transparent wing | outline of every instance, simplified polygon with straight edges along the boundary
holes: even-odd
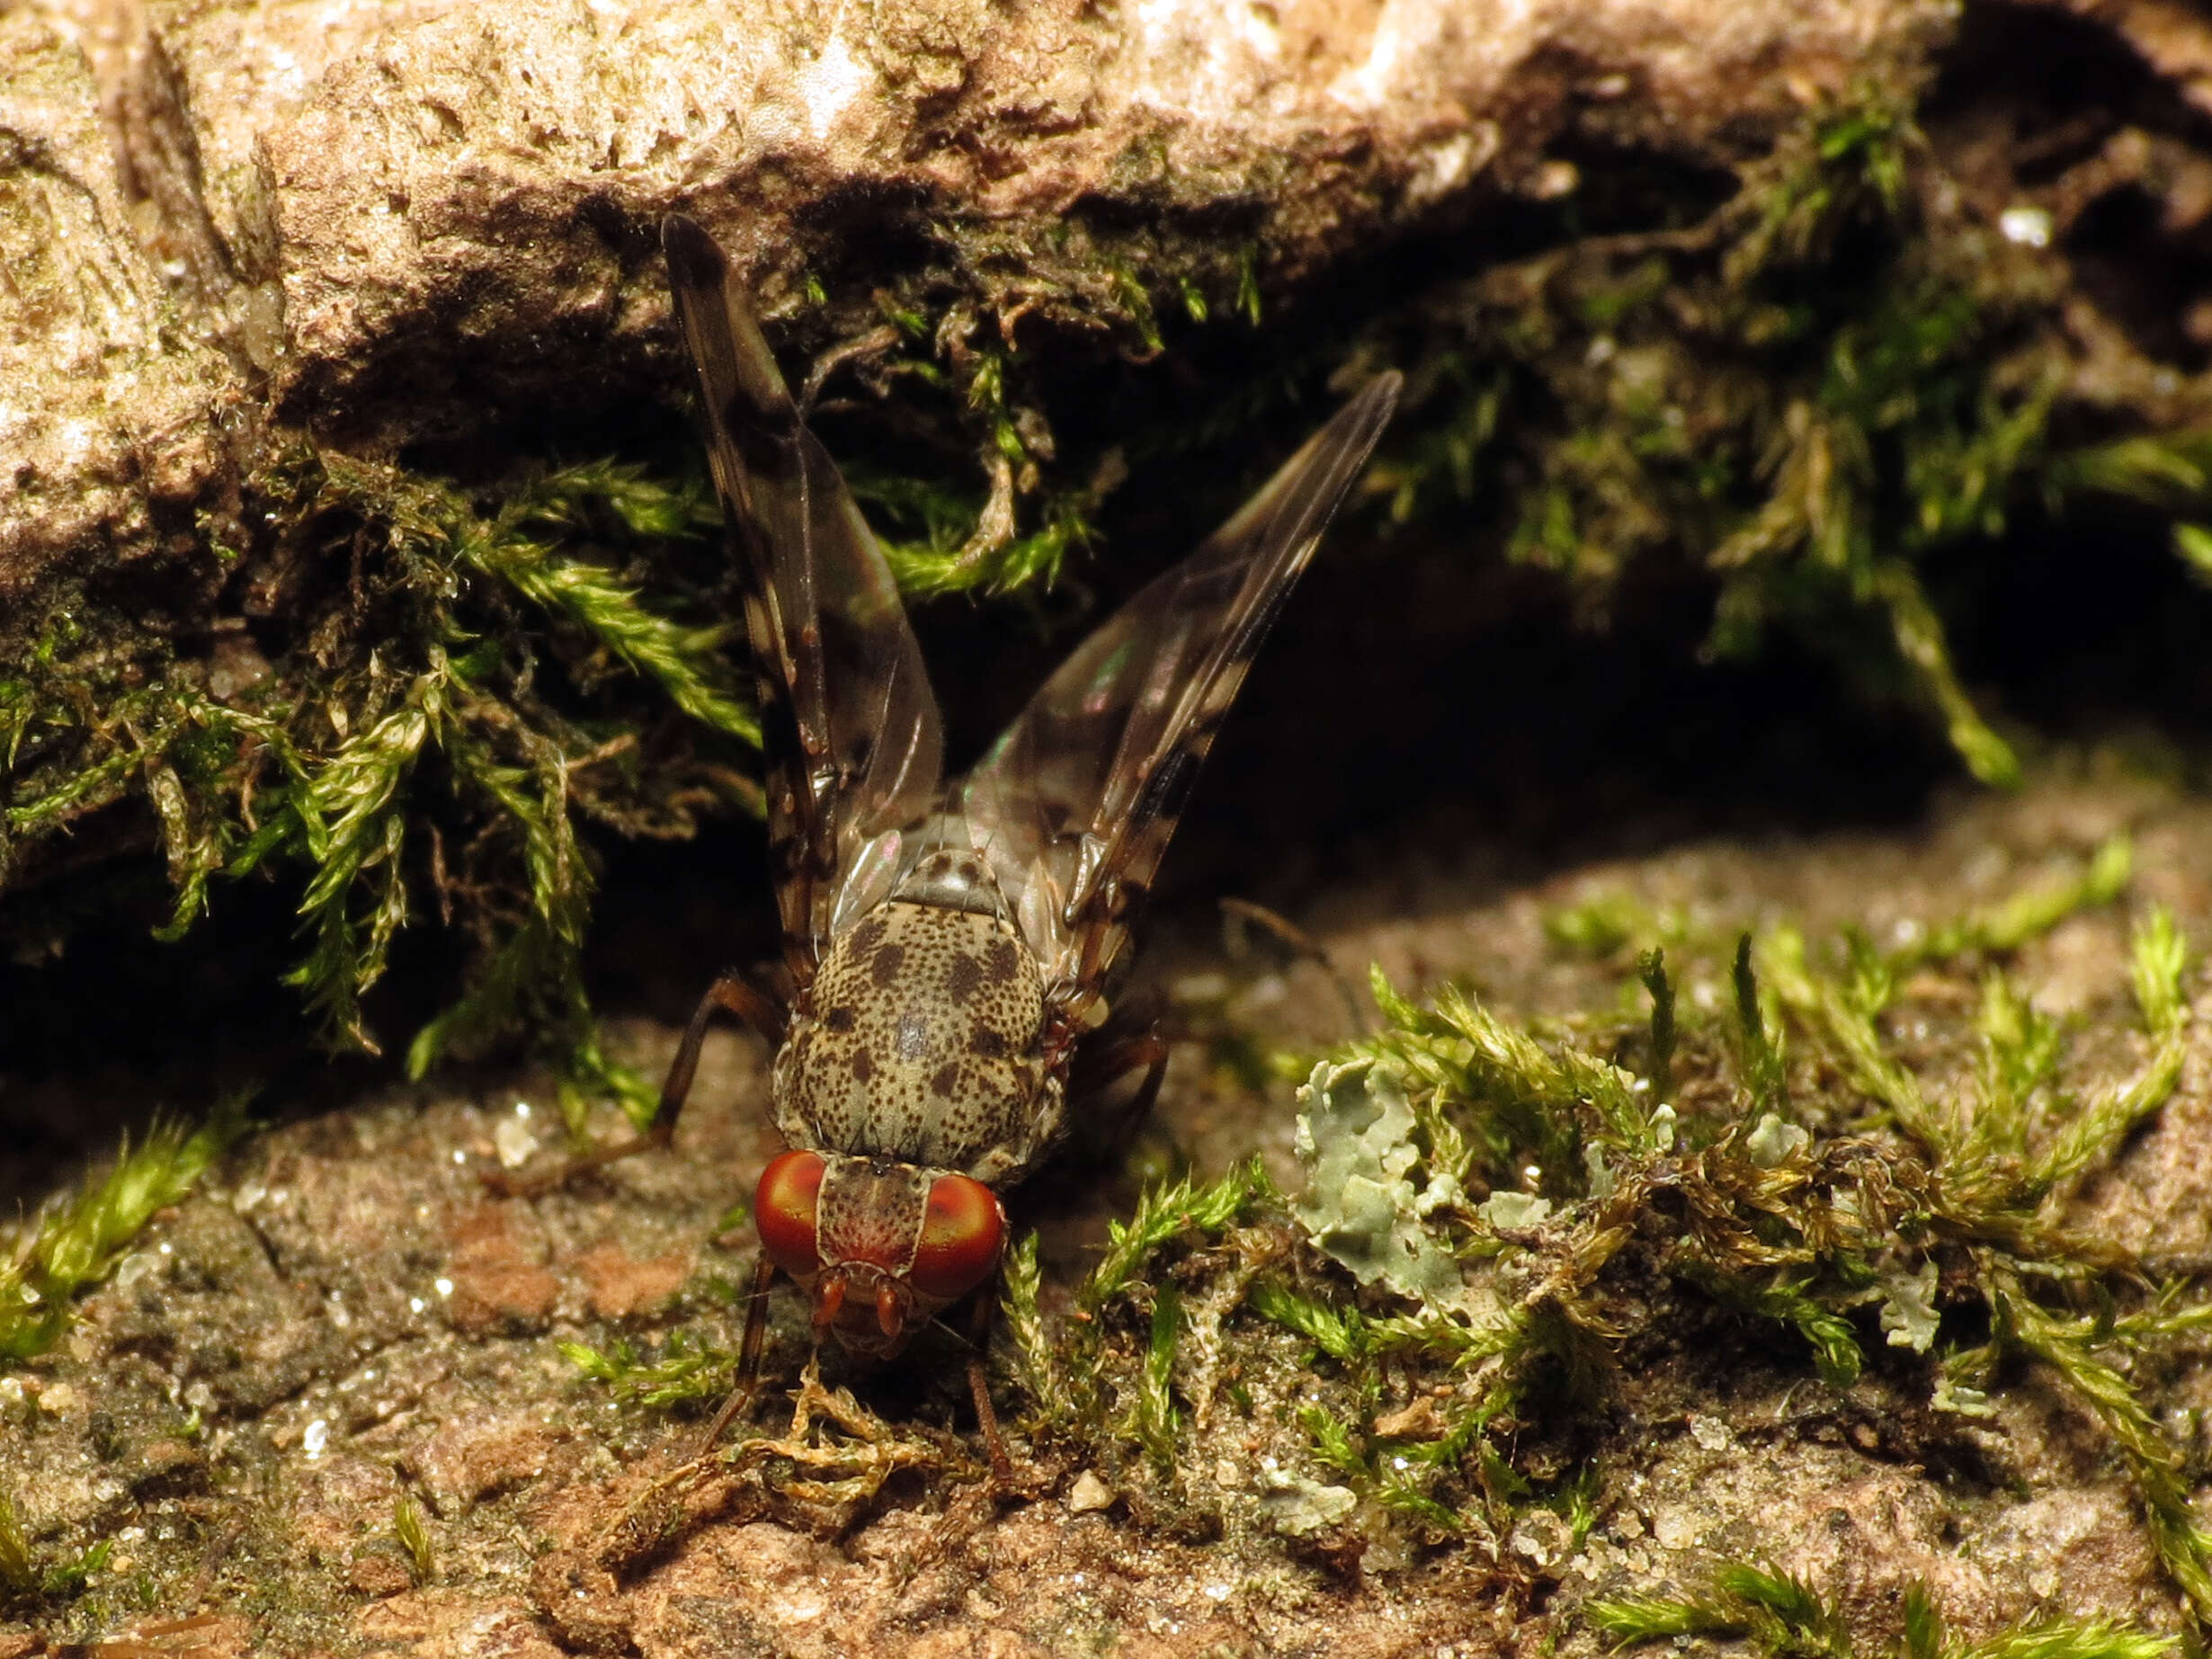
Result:
[[[1182,563],[1149,584],[1088,638],[1043,687],[957,792],[972,836],[988,856],[1059,1001],[1077,1012],[1099,995],[1126,943],[1128,924],[1146,895],[1198,770],[1267,629],[1390,418],[1402,382],[1395,372],[1372,379],[1230,520]]]
[[[941,719],[916,643],[885,558],[825,450],[804,424],[722,249],[695,221],[671,215],[662,231],[678,318],[698,376],[712,472],[733,549],[746,577],[745,607],[763,723],[770,849],[788,959],[803,986],[826,947],[843,889],[884,866],[884,841],[927,813],[940,790]]]

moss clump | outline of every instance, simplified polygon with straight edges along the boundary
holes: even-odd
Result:
[[[1831,1659],[1851,1659],[1860,1648],[1844,1618],[1802,1579],[1742,1563],[1726,1563],[1716,1569],[1707,1590],[1692,1597],[1645,1597],[1591,1602],[1586,1611],[1592,1628],[1618,1646],[1699,1636],[1745,1640],[1758,1653],[1773,1655],[1824,1655]],[[2109,1621],[2054,1619],[2028,1622],[1971,1644],[1949,1637],[1940,1610],[1924,1585],[1915,1583],[1904,1594],[1902,1640],[1887,1646],[1901,1659],[2157,1659],[2181,1646],[2177,1637],[2127,1628]]]
[[[2062,253],[2010,235],[1948,168],[1914,122],[1919,68],[1862,85],[1849,103],[1815,111],[1769,153],[1737,167],[1734,194],[1710,212],[1610,235],[1561,237],[1561,246],[1436,289],[1370,330],[1377,350],[1414,362],[1406,408],[1378,478],[1398,519],[1453,520],[1478,503],[1502,515],[1511,557],[1556,573],[1599,615],[1625,572],[1643,559],[1688,562],[1716,584],[1709,650],[1741,656],[1783,630],[1827,655],[1870,697],[1915,699],[1937,715],[1967,769],[1987,783],[2016,783],[2019,763],[1961,682],[1930,570],[1961,549],[1989,546],[2016,518],[2102,495],[2135,497],[2176,517],[2182,553],[2206,505],[2208,405],[2166,398],[2156,421],[2115,402],[2110,363],[2092,361],[2064,320],[2074,290]],[[1608,217],[1603,176],[1559,211]],[[2136,359],[2133,383],[2152,384],[2160,366]]]
[[[0,723],[11,786],[4,818],[16,858],[130,790],[154,807],[176,898],[164,938],[179,937],[205,908],[213,879],[281,873],[299,881],[304,956],[289,977],[334,1045],[376,1049],[362,999],[384,974],[398,934],[426,909],[440,913],[475,941],[460,998],[415,1036],[407,1055],[413,1072],[527,1023],[580,1088],[612,1090],[642,1112],[652,1094],[600,1054],[577,965],[590,909],[593,859],[578,829],[592,821],[628,834],[688,835],[702,811],[758,810],[748,752],[759,740],[718,621],[681,622],[639,597],[648,555],[711,533],[714,513],[699,488],[654,483],[634,469],[593,464],[523,480],[487,512],[455,487],[393,468],[302,450],[262,480],[288,538],[269,557],[296,611],[273,660],[237,636],[250,674],[153,651],[118,666],[110,643],[56,626],[0,692]],[[708,590],[694,588],[691,607],[709,611]]]
[[[2066,1225],[2063,1196],[2172,1094],[2185,1048],[2187,948],[2166,912],[2146,911],[2134,932],[2131,982],[2146,1052],[2130,1073],[2092,1089],[2060,1085],[2065,1035],[2032,1008],[2002,969],[2005,954],[2082,905],[2109,902],[2125,877],[2125,843],[2113,843],[2066,883],[2031,887],[1991,909],[1922,930],[1886,957],[1850,933],[1824,968],[1787,925],[1733,942],[1677,934],[1676,951],[1699,979],[1735,980],[1736,997],[1683,999],[1656,950],[1627,959],[1653,1003],[1648,1021],[1592,1031],[1595,1048],[1508,1021],[1452,987],[1423,1007],[1375,981],[1388,1029],[1321,1064],[1302,1097],[1314,1190],[1287,1205],[1247,1170],[1214,1187],[1155,1189],[1075,1298],[1069,1324],[1041,1313],[1033,1258],[1016,1255],[1006,1298],[1009,1373],[1030,1401],[1030,1427],[1183,1503],[1235,1503],[1196,1477],[1203,1454],[1187,1422],[1218,1402],[1225,1340],[1247,1378],[1287,1363],[1301,1398],[1272,1408],[1299,1423],[1311,1460],[1369,1532],[1503,1546],[1519,1514],[1544,1506],[1586,1530],[1603,1467],[1577,1465],[1560,1402],[1586,1422],[1625,1356],[1702,1342],[1690,1329],[1734,1319],[1788,1333],[1824,1383],[1846,1388],[1872,1365],[1917,1378],[1938,1412],[1972,1419],[2032,1360],[2102,1426],[2136,1481],[2152,1541],[2187,1607],[2212,1613],[2212,1544],[2190,1511],[2182,1454],[2158,1427],[2145,1363],[2212,1325],[2212,1303]],[[1898,1055],[1882,1023],[1908,970],[1979,973],[1978,1063],[1966,1082],[1940,1084]],[[1200,1366],[1187,1351],[1201,1309],[1216,1356]],[[1417,1268],[1433,1254],[1452,1266],[1447,1278]],[[1410,1383],[1419,1411],[1387,1402]]]
[[[394,1537],[406,1557],[416,1583],[425,1585],[432,1583],[437,1575],[434,1548],[422,1510],[410,1497],[403,1495],[396,1501],[392,1529]]]
[[[0,1590],[4,1590],[8,1600],[22,1604],[72,1596],[82,1590],[89,1578],[105,1565],[112,1548],[112,1540],[103,1539],[67,1560],[41,1564],[18,1516],[12,1498],[0,1493]]]
[[[2123,899],[2129,851],[2122,840],[1967,914],[1898,930],[1889,952],[1849,928],[1824,950],[1779,922],[1747,937],[1611,898],[1606,953],[1625,996],[1647,1005],[1559,1025],[1513,1021],[1455,986],[1417,1003],[1378,979],[1379,1034],[1307,1063],[1301,1149],[1316,1176],[1305,1192],[1279,1192],[1256,1164],[1152,1183],[1079,1280],[1053,1284],[1030,1236],[1009,1252],[995,1351],[1001,1410],[1046,1476],[1093,1471],[1142,1523],[1184,1536],[1273,1534],[1289,1549],[1405,1561],[1438,1550],[1487,1563],[1502,1593],[1534,1592],[1512,1547],[1536,1521],[1572,1555],[1617,1500],[1624,1448],[1606,1423],[1648,1368],[1666,1371],[1668,1396],[1743,1373],[1743,1355],[1839,1391],[1874,1378],[1901,1399],[1925,1401],[1916,1432],[1961,1440],[2011,1388],[2056,1388],[2097,1425],[2135,1485],[2147,1534],[2184,1610],[2201,1616],[2212,1547],[2190,1510],[2190,1466],[2162,1424],[2161,1364],[2212,1329],[2212,1301],[2069,1221],[2071,1191],[2171,1096],[2188,1039],[2188,948],[2166,912],[2146,907],[2133,928],[2129,977],[2141,1053],[2103,1081],[2083,1081],[2066,1031],[2036,1010],[2007,968],[2010,955],[2072,914]],[[1707,1594],[1591,1606],[1587,1620],[1613,1638],[1726,1629],[1840,1655],[1855,1637],[1806,1588],[1749,1568]],[[652,1409],[709,1400],[726,1387],[736,1356],[681,1329],[656,1349],[568,1350],[620,1398]],[[2097,1625],[2033,1626],[2004,1641],[2099,1644],[2139,1637]],[[1948,1050],[1904,1033],[1970,991]],[[784,1440],[753,1436],[727,1454],[747,1468]],[[774,1511],[774,1472],[763,1463],[757,1501]]]
[[[1726,201],[1689,183],[1616,231],[1615,177],[1593,165],[1539,234],[1545,251],[1289,326],[1253,352],[1224,329],[1260,323],[1261,246],[1063,219],[1045,236],[968,226],[944,263],[898,272],[868,302],[807,280],[807,334],[846,328],[807,385],[812,396],[834,370],[923,393],[894,401],[850,469],[910,595],[1039,593],[1100,539],[1101,510],[1133,467],[1156,489],[1219,485],[1217,444],[1261,429],[1347,364],[1406,363],[1410,396],[1369,493],[1396,518],[1458,525],[1478,502],[1513,558],[1552,571],[1597,611],[1638,560],[1688,562],[1715,584],[1711,648],[1741,654],[1783,629],[1831,653],[1873,697],[1911,696],[1934,710],[1975,775],[2004,783],[2019,768],[1953,664],[1937,566],[2026,512],[2095,495],[2131,496],[2172,517],[2181,554],[2200,557],[2212,461],[2212,409],[2168,397],[2156,427],[2114,398],[2062,325],[2071,279],[2058,254],[2010,236],[1973,202],[1914,123],[1926,63],[1895,64],[1739,167]],[[705,540],[714,514],[701,488],[603,463],[510,478],[480,496],[433,478],[299,446],[251,480],[245,522],[267,523],[267,546],[201,549],[255,627],[201,639],[155,634],[82,593],[55,602],[0,668],[0,885],[32,879],[66,830],[128,797],[151,809],[176,896],[172,936],[203,910],[214,879],[269,870],[301,883],[306,953],[293,978],[334,1042],[376,1045],[362,998],[386,971],[397,938],[433,905],[472,941],[459,1000],[412,1039],[413,1069],[526,1026],[584,1090],[611,1090],[643,1111],[647,1094],[599,1051],[576,969],[593,880],[584,822],[634,835],[688,834],[700,815],[756,805],[729,591]],[[1020,343],[1041,327],[1229,367],[1204,407],[1160,391],[1133,430],[1107,425],[1056,360]],[[58,937],[82,895],[42,907],[15,897],[10,927]]]
[[[0,1361],[22,1361],[48,1351],[68,1327],[75,1295],[106,1276],[155,1212],[179,1200],[244,1127],[244,1102],[234,1099],[196,1130],[174,1121],[156,1121],[136,1147],[125,1145],[108,1173],[73,1197],[62,1197],[18,1226],[0,1259]]]
[[[693,1333],[680,1330],[671,1333],[656,1352],[647,1357],[628,1340],[619,1339],[603,1351],[574,1341],[559,1342],[559,1351],[587,1377],[608,1387],[619,1402],[654,1409],[716,1399],[727,1395],[736,1380],[738,1354],[712,1344]]]
[[[1617,1646],[1694,1637],[1742,1639],[1763,1655],[1851,1659],[1860,1649],[1844,1618],[1801,1578],[1733,1561],[1717,1567],[1707,1588],[1694,1596],[1647,1597],[1592,1601],[1584,1610],[1592,1628]],[[2047,1619],[2023,1624],[1977,1642],[1963,1642],[1949,1636],[1943,1616],[1923,1584],[1909,1587],[1903,1610],[1903,1640],[1886,1646],[1900,1659],[2155,1659],[2178,1648],[2179,1639],[2096,1620]]]

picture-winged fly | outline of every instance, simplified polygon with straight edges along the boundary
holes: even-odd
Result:
[[[731,973],[710,986],[684,1033],[649,1132],[508,1191],[538,1191],[584,1167],[670,1142],[714,1011],[735,1012],[774,1043],[772,1118],[788,1146],[759,1177],[754,1214],[763,1247],[727,1422],[758,1377],[766,1289],[779,1269],[807,1292],[816,1327],[864,1357],[895,1355],[925,1320],[978,1291],[977,1333],[985,1331],[1008,1227],[999,1193],[1036,1170],[1068,1126],[1070,1064],[1079,1043],[1102,1026],[1141,905],[1200,764],[1269,626],[1391,415],[1401,380],[1390,372],[1371,380],[1230,520],[1181,564],[1151,582],[1078,647],[965,778],[942,778],[940,712],[888,565],[832,459],[802,420],[724,252],[695,221],[671,216],[662,229],[677,315],[698,378],[711,468],[738,569],[764,736],[768,840],[789,991],[775,995]],[[1156,1092],[1167,1048],[1149,1032],[1096,1039],[1084,1070],[1106,1077],[1146,1068],[1140,1099]],[[1009,1467],[988,1396],[979,1339],[968,1359],[970,1387],[995,1469]]]

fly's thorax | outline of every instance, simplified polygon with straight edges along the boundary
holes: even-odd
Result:
[[[792,1145],[964,1173],[990,1182],[1022,1173],[1041,1153],[1059,1122],[1059,1081],[1044,1055],[1045,989],[1039,964],[1000,904],[945,904],[938,896],[995,897],[995,888],[962,881],[956,865],[946,881],[923,880],[934,859],[834,941],[796,1013],[772,1080],[777,1122]]]

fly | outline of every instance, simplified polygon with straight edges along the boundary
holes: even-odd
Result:
[[[1034,1171],[1064,1135],[1071,1107],[1070,1065],[1080,1043],[1104,1024],[1143,902],[1197,772],[1271,622],[1389,419],[1401,383],[1395,371],[1373,379],[1223,527],[1090,635],[965,778],[944,780],[940,713],[889,566],[827,452],[803,423],[724,252],[693,220],[672,215],[662,227],[677,317],[698,378],[710,464],[743,592],[763,732],[769,853],[782,933],[780,993],[727,973],[709,989],[684,1032],[649,1131],[512,1191],[540,1191],[577,1170],[671,1141],[709,1022],[718,1008],[748,1021],[776,1048],[771,1084],[774,1123],[788,1146],[759,1177],[754,1210],[763,1248],[741,1351],[738,1385],[709,1440],[748,1398],[760,1366],[766,1289],[780,1270],[809,1296],[816,1330],[863,1357],[889,1358],[930,1318],[978,1291],[968,1382],[995,1471],[1008,1473],[981,1356],[1008,1226],[999,1194]],[[1139,1102],[1157,1093],[1167,1046],[1146,1031],[1095,1039],[1085,1068],[1103,1082],[1143,1069]]]

